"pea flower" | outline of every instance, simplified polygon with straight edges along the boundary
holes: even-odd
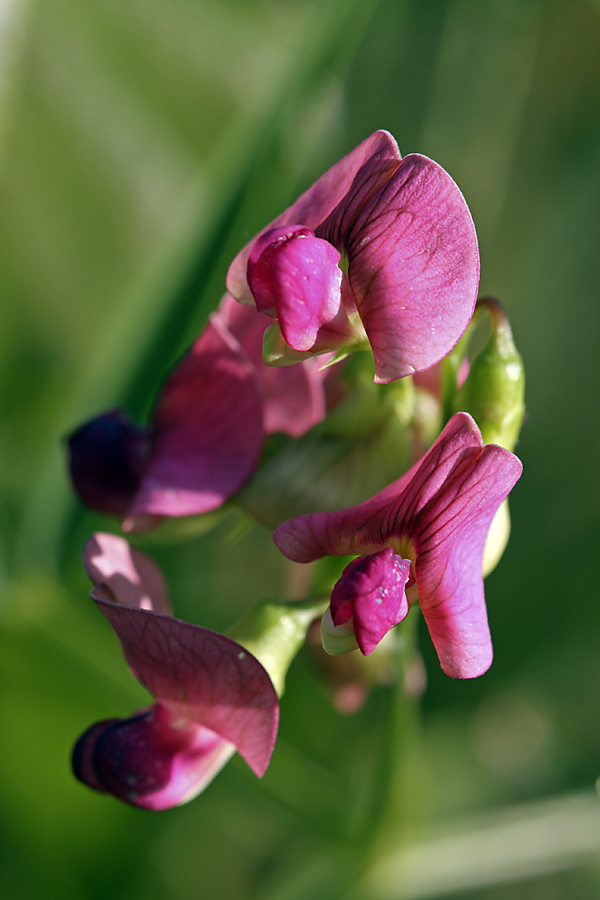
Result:
[[[254,303],[257,309],[278,319],[269,341],[275,348],[268,359],[276,365],[363,342],[367,336],[375,359],[375,381],[383,384],[428,368],[447,355],[468,326],[475,305],[479,274],[479,255],[473,222],[465,200],[453,180],[436,162],[415,153],[402,159],[393,136],[378,130],[320,177],[297,201],[248,243],[229,266],[227,289],[239,302]]]
[[[150,427],[141,429],[119,410],[105,413],[80,426],[69,438],[70,472],[75,489],[85,504],[99,511],[124,518],[125,530],[142,530],[165,516],[174,517],[201,514],[218,508],[241,488],[256,467],[266,434],[281,430],[297,438],[325,416],[323,376],[315,359],[291,370],[275,371],[262,363],[262,334],[269,319],[225,296],[218,311],[212,315],[204,331],[167,379],[157,403]]]
[[[406,616],[409,606],[418,600],[443,670],[453,678],[474,678],[486,671],[492,662],[492,652],[483,587],[482,562],[488,531],[495,513],[520,476],[523,466],[510,451],[495,445],[484,445],[478,428],[471,416],[461,412],[454,415],[424,457],[403,476],[367,501],[342,511],[306,514],[282,524],[273,535],[278,548],[291,560],[306,563],[328,555],[360,555],[347,566],[333,591],[330,607],[323,619],[324,641],[341,642],[341,653],[355,646],[354,639],[363,653],[367,655],[393,626]]]
[[[187,802],[203,790],[237,750],[259,778],[267,768],[276,738],[279,710],[277,694],[270,678],[260,662],[240,644],[219,634],[172,617],[166,587],[161,572],[150,559],[117,536],[98,533],[87,541],[83,555],[85,567],[94,585],[91,595],[119,638],[128,663],[134,674],[156,699],[154,704],[126,719],[110,719],[95,724],[78,740],[72,757],[75,776],[95,790],[110,793],[132,805],[153,810],[164,809]]]

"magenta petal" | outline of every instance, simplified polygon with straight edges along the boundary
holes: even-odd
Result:
[[[82,552],[84,568],[94,586],[92,596],[96,599],[107,599],[123,605],[170,615],[171,609],[167,586],[159,567],[146,555],[130,545],[128,541],[115,535],[106,533],[95,533],[86,542]]]
[[[472,418],[465,413],[457,413],[450,421],[423,459],[399,480],[366,502],[339,512],[310,514],[285,523],[274,534],[275,543],[285,555],[298,562],[308,562],[326,555],[367,554],[388,547],[399,548],[414,561],[414,571],[421,608],[444,671],[452,677],[469,678],[482,674],[491,664],[492,651],[483,592],[482,563],[484,546],[493,516],[520,476],[523,467],[515,455],[496,445],[483,445],[480,432]]]
[[[286,227],[279,227],[262,233],[254,242],[248,261],[248,283],[254,299],[257,311],[273,316],[277,315],[276,299],[279,289],[276,283],[277,276],[274,266],[274,261],[282,247],[297,238],[314,238],[314,233],[308,228],[298,225]]]
[[[359,648],[364,655],[370,654],[389,631],[406,617],[409,608],[405,593],[405,586],[409,577],[411,563],[395,554],[391,547],[375,554],[353,560],[344,570],[331,595],[331,614],[334,625],[341,625],[353,616],[355,635]]]
[[[322,360],[310,359],[292,366],[278,367],[267,366],[263,361],[263,335],[266,327],[272,321],[251,307],[239,303],[229,295],[225,295],[214,318],[218,318],[238,341],[254,367],[263,403],[263,425],[265,433],[283,432],[293,437],[299,437],[323,419],[326,413],[324,383],[328,371],[321,371]]]
[[[217,321],[212,320],[166,382],[153,420],[152,455],[129,513],[130,520],[143,515],[182,516],[204,513],[218,508],[244,484],[256,465],[263,444],[262,405],[253,367],[239,345]]]
[[[78,779],[97,790],[108,791],[123,801],[146,809],[161,810],[185,803],[200,793],[215,776],[235,751],[234,746],[207,729],[189,722],[177,721],[164,706],[156,705],[128,719],[112,720],[92,726],[78,741],[73,754],[73,769]]]
[[[378,551],[398,537],[399,527],[406,536],[418,521],[421,511],[428,502],[436,497],[448,478],[454,477],[471,466],[481,451],[483,444],[479,430],[471,416],[460,413],[453,416],[425,456],[402,476],[373,497],[355,506],[335,512],[307,514],[284,523],[275,531],[274,538],[276,544],[287,557],[297,562],[309,562],[327,555],[364,555]]]
[[[357,202],[354,198],[358,197],[358,204],[365,202],[392,174],[398,166],[401,158],[396,142],[387,131],[376,131],[326,172],[290,207],[266,227],[260,234],[280,226],[293,225],[303,225],[315,231],[344,200],[344,215],[355,215]],[[227,275],[227,290],[238,300],[251,303],[253,299],[247,281],[248,260],[256,237],[243,248],[232,262]]]
[[[415,571],[421,609],[444,671],[453,678],[476,678],[488,669],[492,661],[492,648],[484,596],[482,565],[485,542],[493,516],[520,476],[521,466],[519,460],[508,451],[495,445],[486,445],[473,466],[455,479],[423,513],[420,526],[415,532],[416,558]]]
[[[234,745],[253,771],[260,777],[267,768],[276,738],[279,708],[276,692],[266,671],[257,659],[235,642],[217,633],[171,617],[159,615],[143,609],[121,606],[96,596],[96,602],[120,640],[128,663],[135,675],[157,700],[175,717],[188,720],[209,729]]]
[[[269,258],[272,295],[282,333],[287,343],[294,349],[300,351],[312,350],[317,341],[321,327],[332,323],[340,313],[341,299],[342,272],[338,265],[340,254],[331,244],[318,238],[301,235],[278,243],[271,253]]]
[[[385,383],[430,367],[450,352],[471,320],[476,300],[479,276],[479,258],[477,240],[472,218],[462,194],[452,179],[439,165],[423,156],[413,154],[405,158],[390,179],[361,209],[346,237],[346,251],[350,260],[349,278],[359,312],[374,354],[377,382]]]

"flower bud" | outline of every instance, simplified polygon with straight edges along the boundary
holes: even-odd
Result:
[[[494,443],[512,451],[517,441],[524,414],[524,371],[521,357],[515,346],[508,318],[501,304],[493,298],[487,298],[478,302],[477,310],[485,310],[490,314],[491,332],[485,345],[472,361],[467,378],[456,395],[454,406],[455,411],[467,411],[474,417],[480,429],[485,443]]]

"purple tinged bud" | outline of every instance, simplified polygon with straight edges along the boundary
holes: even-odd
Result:
[[[164,705],[157,704],[128,719],[109,720],[95,724],[80,738],[75,747],[72,760],[74,773],[79,780],[98,791],[111,793],[119,799],[136,806],[153,810],[160,810],[184,803],[205,788],[235,751],[235,746],[208,729],[187,720],[174,717]]]
[[[79,496],[86,505],[101,512],[120,517],[126,513],[135,495],[150,452],[150,439],[146,430],[139,427],[120,411],[111,411],[94,418],[77,429],[68,439],[70,455],[69,465],[72,481]]]

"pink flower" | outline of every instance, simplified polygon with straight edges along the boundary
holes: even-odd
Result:
[[[479,257],[474,226],[464,198],[448,174],[432,160],[415,153],[402,159],[393,136],[378,130],[334,166],[241,251],[230,266],[226,285],[233,297],[277,318],[282,336],[294,352],[319,353],[364,341],[365,331],[375,358],[376,382],[385,383],[430,367],[448,354],[464,332],[473,314],[478,285]],[[341,254],[347,259],[347,272],[339,265]]]
[[[496,445],[484,445],[474,420],[466,413],[456,413],[420,462],[373,498],[343,511],[308,514],[282,524],[273,535],[278,548],[290,559],[304,563],[329,555],[361,555],[346,568],[332,595],[330,614],[335,628],[352,620],[357,642],[363,653],[370,653],[381,637],[407,614],[409,604],[418,601],[444,671],[453,678],[473,678],[488,670],[493,657],[483,590],[482,561],[487,534],[494,514],[521,475],[522,465],[512,453]]]
[[[134,674],[155,698],[155,704],[127,719],[111,719],[94,724],[77,742],[72,758],[75,775],[89,786],[137,806],[157,810],[185,803],[201,792],[237,750],[259,778],[267,768],[276,738],[279,709],[276,691],[262,664],[238,643],[211,631],[171,617],[166,585],[158,568],[152,561],[121,538],[107,534],[96,534],[86,542],[83,555],[84,565],[94,585],[91,595],[119,638],[128,663]]]
[[[106,413],[81,426],[69,438],[70,470],[73,483],[82,501],[96,510],[124,517],[126,530],[140,530],[164,516],[183,516],[206,513],[219,507],[243,486],[258,462],[266,432],[283,431],[297,438],[325,416],[324,378],[315,359],[291,369],[274,370],[262,363],[262,334],[268,319],[225,296],[218,311],[212,316],[202,334],[166,380],[148,428],[142,429],[117,410]]]

